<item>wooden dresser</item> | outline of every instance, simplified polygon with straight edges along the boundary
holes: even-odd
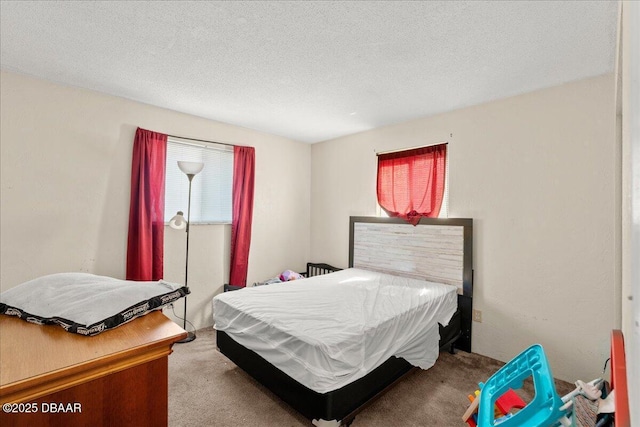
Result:
[[[184,338],[187,333],[160,312],[156,311],[112,330],[90,337],[69,333],[55,325],[41,326],[8,316],[0,316],[0,426],[166,426],[168,418],[168,359],[173,343]]]

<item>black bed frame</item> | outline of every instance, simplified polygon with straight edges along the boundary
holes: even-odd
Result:
[[[392,357],[367,375],[339,389],[321,394],[304,386],[254,352],[239,344],[222,331],[217,331],[217,345],[220,351],[237,365],[307,418],[313,420],[338,420],[343,425],[349,426],[358,412],[411,370],[413,366],[401,358]],[[440,350],[449,349],[452,353],[455,347],[467,352],[471,352],[471,319],[473,282],[472,259],[472,219],[435,219],[423,218],[419,224],[438,225],[456,225],[464,227],[464,255],[463,294],[458,296],[458,309],[446,328],[440,325]],[[349,267],[353,266],[353,251],[354,223],[359,222],[369,222],[402,223],[398,218],[350,217],[350,242]],[[308,263],[306,277],[329,273],[340,269],[327,264]]]
[[[306,272],[302,273],[303,276],[308,278],[310,277],[327,274],[333,272],[343,270],[326,263],[307,263]]]

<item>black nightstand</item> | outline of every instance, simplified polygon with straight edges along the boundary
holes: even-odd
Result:
[[[228,284],[224,284],[224,292],[233,291],[235,291],[243,289],[245,287],[236,286]]]

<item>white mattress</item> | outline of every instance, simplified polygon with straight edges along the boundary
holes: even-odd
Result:
[[[213,299],[214,328],[225,332],[234,340],[253,351],[305,386],[320,393],[335,390],[364,376],[392,356],[402,357],[415,366],[428,370],[438,358],[439,324],[447,325],[457,306],[456,287],[357,269],[348,269],[321,276],[220,294]]]

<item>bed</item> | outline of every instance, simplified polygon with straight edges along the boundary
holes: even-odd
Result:
[[[308,265],[308,279],[219,295],[213,300],[218,350],[318,426],[349,425],[361,409],[415,366],[427,368],[435,362],[439,348],[471,350],[472,267],[472,219],[424,219],[415,227],[397,219],[362,217],[350,217],[349,269],[329,273],[336,268],[325,265],[315,274],[315,264]],[[315,316],[313,306],[326,310],[324,321]],[[263,307],[277,306],[274,315]],[[359,316],[368,319],[359,325]],[[327,291],[333,299],[325,300]],[[363,309],[352,310],[353,304]]]

